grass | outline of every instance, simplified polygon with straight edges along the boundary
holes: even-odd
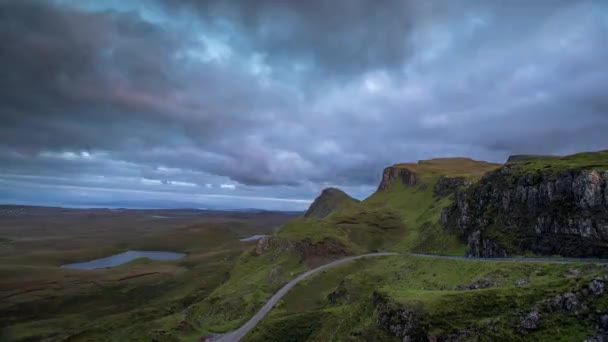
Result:
[[[293,339],[293,341],[316,340],[330,341],[395,340],[375,327],[377,318],[371,299],[373,290],[382,293],[398,305],[417,308],[427,318],[430,334],[448,334],[466,328],[478,327],[483,328],[491,323],[493,330],[484,332],[485,340],[522,340],[523,336],[518,333],[514,327],[524,313],[540,300],[570,291],[587,282],[595,275],[606,273],[604,267],[578,264],[494,262],[452,260],[406,256],[402,255],[359,260],[352,263],[340,265],[316,275],[295,287],[247,337],[245,341],[261,341],[296,321],[303,325],[302,317],[323,317],[321,322],[310,320],[308,328],[313,333],[305,339]],[[540,329],[527,337],[533,340],[581,340],[593,333],[593,326],[576,318],[573,313],[556,315],[543,315]],[[472,283],[481,279],[488,279],[497,283],[496,287],[471,291],[455,290],[457,286]],[[328,303],[327,295],[339,286],[346,287],[349,297],[335,305]],[[581,269],[584,273],[577,277],[565,276],[573,268]],[[516,279],[528,279],[531,283],[521,286],[515,286]],[[604,302],[598,297],[597,309],[603,309]]]
[[[390,208],[397,211],[403,219],[403,223],[406,229],[401,237],[391,250],[400,251],[411,251],[442,254],[463,255],[464,245],[457,237],[447,232],[439,223],[441,212],[444,208],[451,204],[452,200],[450,197],[434,197],[432,189],[440,176],[435,176],[435,178],[427,177],[425,186],[418,186],[408,187],[401,184],[396,184],[390,189],[375,193],[363,202],[366,206],[373,208]]]
[[[252,250],[247,250],[239,256],[238,260],[227,276],[227,280],[210,294],[205,300],[190,307],[191,317],[189,321],[202,335],[233,330],[241,325],[261,307],[277,290],[294,277],[305,270],[306,266],[300,262],[299,257],[295,252],[276,254],[269,253],[258,256]]]
[[[401,168],[405,168],[417,174],[422,175],[423,179],[430,178],[434,178],[441,175],[449,177],[463,177],[467,178],[472,177],[480,177],[485,173],[497,169],[502,164],[490,163],[483,161],[479,161],[468,158],[435,158],[437,159],[422,160],[417,163],[405,163],[395,164],[394,167]]]
[[[359,254],[380,250],[403,251],[457,255],[464,255],[465,245],[458,237],[445,230],[439,223],[442,210],[453,202],[452,196],[438,196],[434,194],[434,186],[441,177],[465,177],[475,180],[485,172],[496,169],[499,165],[462,158],[443,158],[408,164],[397,164],[393,167],[407,168],[416,173],[423,183],[413,186],[396,183],[389,188],[375,193],[360,203],[351,203],[347,206],[338,209],[323,219],[311,219],[301,218],[291,221],[275,234],[279,237],[292,241],[308,240],[314,243],[330,238],[340,241],[348,254]]]
[[[608,149],[607,151],[589,152],[581,153],[565,156],[531,156],[520,161],[509,163],[509,165],[516,165],[519,167],[516,170],[520,173],[528,172],[551,171],[576,170],[590,170],[594,169],[603,170],[608,170]]]

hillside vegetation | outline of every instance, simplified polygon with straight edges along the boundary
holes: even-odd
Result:
[[[417,163],[399,164],[386,168],[378,190],[368,198],[360,202],[350,201],[346,204],[336,205],[335,209],[320,218],[313,217],[297,219],[287,224],[277,233],[275,237],[295,241],[307,240],[314,243],[329,240],[335,241],[344,247],[345,254],[357,254],[379,250],[411,251],[463,255],[464,246],[455,235],[448,232],[440,226],[440,216],[443,209],[452,203],[454,192],[475,182],[487,171],[496,169],[500,165],[464,158],[442,158],[422,161]],[[317,199],[310,208],[316,207]]]
[[[246,337],[245,341],[422,341],[582,341],[597,334],[603,329],[600,322],[608,307],[608,299],[604,292],[606,266],[567,264],[466,261],[406,256],[402,255],[356,261],[352,263],[338,266],[306,280],[286,295],[270,314]]]
[[[205,301],[191,307],[192,324],[203,334],[208,334],[229,331],[241,325],[260,308],[274,292],[296,275],[307,269],[347,255],[368,253],[375,251],[411,251],[463,255],[465,246],[456,235],[448,232],[439,225],[441,211],[452,202],[454,191],[475,181],[487,170],[496,169],[499,165],[462,158],[446,158],[420,162],[416,164],[399,164],[388,168],[384,171],[381,189],[360,203],[337,189],[324,190],[311,206],[306,215],[288,222],[273,235],[260,240],[255,250],[244,252],[224,284],[216,289]],[[406,173],[415,175],[416,182],[402,181]]]

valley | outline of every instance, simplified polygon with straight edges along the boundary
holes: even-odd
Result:
[[[184,320],[184,309],[193,303],[203,299],[222,283],[241,253],[255,243],[238,241],[255,233],[268,234],[296,215],[276,212],[247,213],[191,210],[162,210],[72,209],[33,207],[3,206],[0,210],[0,235],[2,239],[0,250],[0,341],[56,341],[60,340],[83,341],[162,339],[169,331],[187,335],[196,333]],[[181,259],[164,261],[137,259],[116,267],[91,270],[76,270],[59,267],[63,264],[86,261],[130,250],[177,251],[187,254]]]

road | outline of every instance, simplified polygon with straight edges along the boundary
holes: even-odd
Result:
[[[503,258],[474,258],[454,256],[437,255],[410,253],[380,252],[349,257],[333,261],[329,263],[308,271],[298,276],[289,282],[270,298],[264,306],[248,321],[237,330],[213,338],[211,341],[216,342],[235,342],[239,341],[261,321],[281,298],[287,294],[291,288],[310,275],[317,273],[327,268],[340,264],[363,258],[396,255],[408,255],[412,256],[474,261],[504,261],[527,262],[554,262],[559,263],[582,262],[601,262],[608,263],[608,259],[563,258],[531,258],[525,257]]]

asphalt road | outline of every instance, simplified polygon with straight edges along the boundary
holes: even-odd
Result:
[[[396,255],[407,255],[423,257],[475,261],[495,261],[536,262],[554,262],[559,263],[582,262],[601,262],[608,263],[608,259],[567,258],[535,258],[525,257],[503,258],[474,258],[454,256],[435,255],[411,253],[380,252],[349,257],[333,261],[329,263],[308,271],[298,276],[289,282],[270,298],[264,306],[248,321],[238,329],[234,331],[215,337],[210,341],[217,342],[234,342],[239,341],[261,321],[281,298],[292,288],[305,278],[332,266],[363,258]]]

